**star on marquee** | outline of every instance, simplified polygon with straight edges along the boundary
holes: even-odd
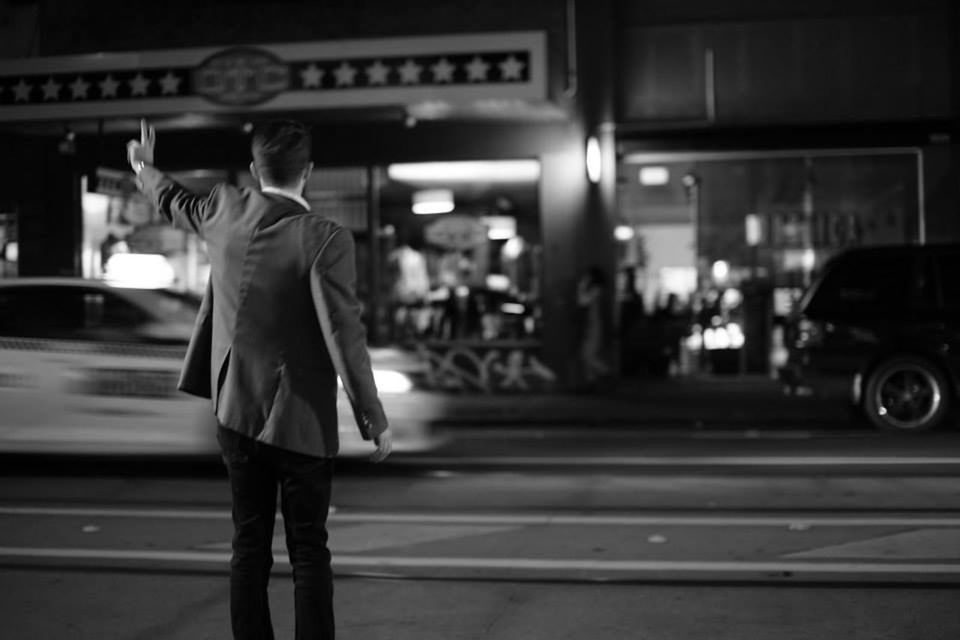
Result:
[[[486,81],[490,65],[479,56],[475,56],[465,67],[468,73],[468,80],[472,82],[481,81]]]
[[[161,91],[162,95],[166,95],[171,94],[176,95],[179,91],[179,86],[182,80],[182,78],[171,71],[169,71],[159,80],[161,87]]]
[[[59,92],[62,86],[61,84],[56,82],[51,76],[41,87],[44,93],[43,100],[55,100],[59,98]]]
[[[82,76],[78,76],[74,81],[68,85],[70,87],[72,94],[72,99],[76,100],[79,99],[86,99],[88,91],[90,87],[90,83],[84,80]]]
[[[412,60],[408,58],[403,65],[398,68],[402,84],[418,84],[420,81],[420,77],[423,67]]]
[[[131,88],[131,95],[134,96],[140,95],[145,96],[147,95],[147,90],[151,82],[152,81],[143,76],[142,72],[138,72],[134,78],[128,81]]]
[[[453,78],[453,74],[455,67],[444,57],[439,60],[436,64],[430,66],[434,77],[434,81],[439,83],[444,82],[452,82]]]
[[[334,71],[337,86],[352,86],[355,82],[355,76],[358,70],[345,61],[343,61]]]
[[[18,83],[12,87],[14,94],[14,102],[25,102],[29,100],[30,93],[32,89],[32,85],[28,85],[21,77]]]
[[[498,65],[500,69],[503,80],[520,80],[522,72],[526,64],[517,59],[512,53],[509,57]]]
[[[300,71],[302,82],[304,88],[320,88],[325,71],[317,67],[315,63],[311,63],[308,67]]]
[[[390,68],[384,65],[379,59],[370,66],[366,67],[365,71],[369,85],[386,85]]]
[[[113,98],[117,97],[117,90],[120,83],[113,78],[111,74],[108,74],[105,79],[99,82],[98,84],[101,94],[101,98]]]

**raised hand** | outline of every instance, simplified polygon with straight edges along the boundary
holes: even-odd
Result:
[[[149,125],[145,119],[141,119],[141,133],[140,140],[131,140],[127,143],[128,161],[136,173],[145,165],[153,165],[154,161],[155,135],[155,130],[153,126]]]

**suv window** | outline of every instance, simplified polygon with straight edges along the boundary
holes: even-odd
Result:
[[[822,316],[843,316],[877,314],[888,316],[905,312],[918,285],[914,257],[905,253],[886,254],[882,253],[854,253],[839,257],[833,265],[827,269],[812,298],[806,306],[805,313]]]

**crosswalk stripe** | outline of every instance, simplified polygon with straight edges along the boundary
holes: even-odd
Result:
[[[618,573],[671,572],[685,573],[700,572],[742,573],[753,572],[775,573],[862,574],[960,575],[960,563],[836,562],[756,561],[678,561],[580,560],[574,559],[370,556],[340,555],[333,558],[334,568],[345,569],[475,569],[534,571],[589,571]],[[133,550],[62,548],[0,547],[0,558],[63,560],[134,561],[229,564],[230,554],[225,552]],[[288,556],[279,553],[275,555],[275,563],[289,564]]]
[[[510,466],[568,466],[689,467],[719,466],[724,467],[779,467],[884,466],[902,467],[909,466],[960,465],[960,457],[952,456],[844,456],[819,454],[814,456],[669,456],[509,456],[428,457],[420,456],[397,457],[392,463],[418,466],[428,464],[434,467],[449,467],[479,465]]]
[[[390,523],[510,525],[631,526],[682,526],[701,527],[732,526],[781,527],[797,525],[842,527],[865,526],[960,527],[960,516],[900,515],[835,515],[809,514],[801,512],[773,515],[689,515],[667,514],[605,515],[551,513],[524,514],[520,513],[432,513],[350,512],[333,511],[329,517],[331,523]],[[0,506],[0,516],[78,517],[97,518],[198,519],[230,520],[230,510],[170,509],[133,509],[14,506]]]

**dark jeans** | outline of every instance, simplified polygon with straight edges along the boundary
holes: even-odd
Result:
[[[232,493],[234,530],[230,580],[231,625],[235,640],[270,640],[274,638],[268,602],[267,587],[273,562],[272,547],[278,488],[295,588],[295,640],[333,640],[335,636],[333,605],[333,585],[326,526],[331,494],[333,459],[308,456],[266,445],[221,426],[218,430],[218,439],[228,471]]]

